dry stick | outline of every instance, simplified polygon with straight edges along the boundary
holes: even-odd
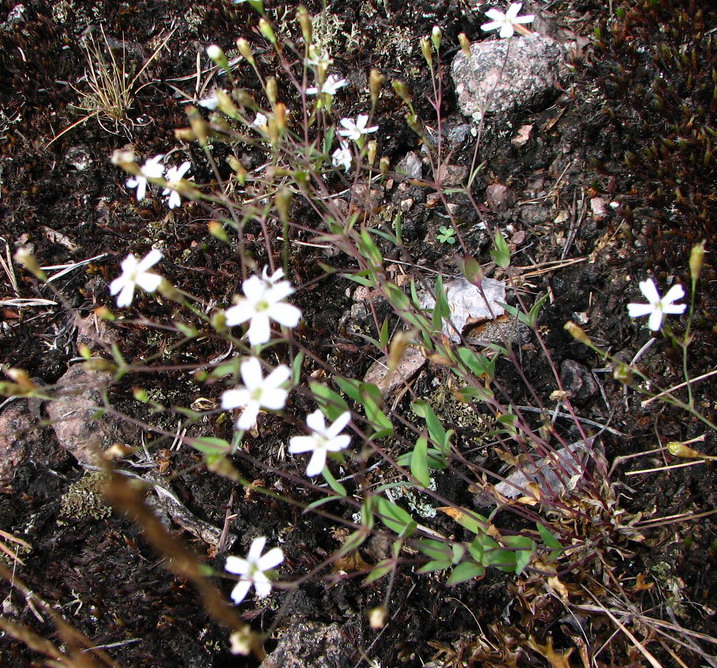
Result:
[[[648,399],[641,402],[641,406],[644,407],[648,405],[652,402],[679,389],[717,374],[717,369],[714,370],[679,384],[673,387],[663,391],[656,395]]]

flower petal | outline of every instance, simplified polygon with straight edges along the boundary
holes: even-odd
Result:
[[[629,317],[635,318],[651,314],[654,310],[654,308],[651,304],[631,303],[627,305]]]
[[[248,593],[252,583],[247,580],[241,580],[233,589],[231,593],[231,597],[235,604],[238,604],[242,602]]]
[[[323,448],[314,450],[306,470],[306,475],[309,477],[313,477],[321,473],[326,463],[326,452]]]
[[[154,292],[158,288],[162,281],[162,277],[156,274],[150,273],[143,273],[137,276],[136,282],[141,288],[147,292]]]
[[[249,392],[243,388],[238,388],[225,391],[222,395],[221,400],[221,405],[223,409],[228,410],[246,406],[249,401]]]
[[[648,301],[652,304],[656,304],[660,302],[660,296],[653,280],[650,278],[639,283],[639,287],[642,293]]]
[[[283,364],[276,367],[265,380],[264,387],[268,389],[277,388],[285,382],[291,375],[291,371],[288,366]]]
[[[253,314],[253,311],[250,304],[243,298],[239,303],[225,310],[225,321],[227,325],[231,327],[237,325],[242,324],[251,318]]]
[[[659,331],[662,323],[663,315],[662,311],[658,309],[653,312],[650,316],[648,322],[648,327],[653,331]]]
[[[265,546],[266,542],[266,537],[261,536],[254,539],[251,544],[247,556],[247,561],[254,564],[258,563]]]
[[[326,429],[324,416],[321,410],[317,409],[306,417],[306,423],[312,431],[320,434],[324,434]]]
[[[260,407],[258,403],[254,402],[250,402],[246,406],[243,412],[238,419],[236,423],[237,430],[247,431],[253,428],[256,424]]]
[[[268,342],[271,337],[271,332],[269,316],[263,313],[261,314],[254,314],[251,319],[248,335],[249,341],[251,346],[257,346]]]
[[[671,287],[663,298],[662,300],[663,304],[670,304],[684,297],[685,294],[683,286],[680,284],[676,284]]]
[[[265,598],[270,595],[271,589],[272,588],[271,583],[265,576],[261,577],[258,573],[254,582],[257,598]]]
[[[316,447],[316,439],[310,436],[295,436],[290,439],[288,451],[292,454],[314,451]]]
[[[285,406],[288,393],[285,389],[267,389],[262,393],[261,406],[269,410],[282,410]]]
[[[351,440],[351,436],[347,435],[340,435],[335,437],[328,441],[325,445],[326,450],[333,452],[337,452],[346,449],[350,444]]]
[[[348,410],[340,415],[326,431],[328,437],[333,438],[339,434],[347,425],[351,418],[351,414]]]
[[[121,291],[117,299],[117,303],[118,307],[127,307],[131,305],[133,299],[134,293],[134,284],[131,282],[127,282]]]
[[[284,561],[284,555],[281,549],[282,548],[274,547],[261,557],[258,562],[258,566],[261,571],[266,571],[274,568]]]
[[[230,556],[226,558],[225,571],[239,575],[244,575],[248,573],[250,565],[246,559],[234,556]]]
[[[162,252],[155,248],[152,248],[142,260],[138,263],[137,268],[138,272],[144,272],[153,266],[162,259]]]
[[[245,386],[248,390],[253,390],[263,385],[264,381],[261,364],[259,360],[255,357],[247,357],[242,362],[240,366],[240,373]]]

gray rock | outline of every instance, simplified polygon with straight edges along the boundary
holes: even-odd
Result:
[[[461,112],[467,117],[477,117],[486,112],[504,112],[523,107],[543,104],[556,96],[558,85],[565,71],[566,50],[553,39],[536,34],[523,37],[514,37],[509,39],[484,41],[472,44],[470,60],[461,50],[456,56],[451,68]]]
[[[578,405],[584,405],[598,393],[599,389],[598,385],[591,372],[588,368],[576,361],[570,359],[566,359],[561,363],[560,370],[561,380],[566,391],[568,391],[574,403]]]
[[[338,624],[324,625],[318,623],[306,621],[299,621],[280,633],[278,645],[266,658],[259,668],[347,668],[356,662],[352,658],[356,650],[350,641],[341,633],[341,629]]]

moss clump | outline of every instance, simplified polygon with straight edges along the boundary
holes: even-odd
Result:
[[[103,472],[90,471],[86,473],[82,478],[72,484],[67,491],[61,498],[60,516],[64,518],[71,518],[80,520],[91,519],[103,519],[109,517],[112,512],[111,508],[107,503],[101,490],[108,480],[108,476]]]

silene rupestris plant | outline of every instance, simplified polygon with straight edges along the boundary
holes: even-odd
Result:
[[[474,159],[463,185],[444,186],[444,168],[451,156],[442,127],[442,32],[437,26],[419,45],[431,74],[435,132],[418,116],[408,86],[395,80],[392,88],[405,108],[407,126],[421,138],[430,176],[418,182],[440,202],[447,218],[437,238],[458,252],[460,277],[451,281],[419,270],[404,243],[401,214],[385,217],[372,200],[375,188],[402,176],[381,153],[381,127],[374,119],[386,78],[376,70],[369,72],[367,92],[341,77],[324,43],[314,39],[312,18],[306,8],[298,8],[295,25],[275,25],[259,0],[247,0],[259,16],[257,27],[265,42],[261,59],[246,38],[236,40],[236,58],[214,43],[203,55],[217,82],[211,95],[186,108],[188,125],[175,131],[179,147],[144,158],[117,150],[113,162],[128,173],[128,198],[162,197],[170,210],[192,200],[208,214],[207,232],[239,258],[241,287],[237,292],[200,299],[165,277],[162,248],[152,247],[139,257],[128,253],[108,289],[115,302],[97,310],[99,316],[172,336],[161,352],[139,360],[126,359],[117,343],[103,359],[84,346],[85,369],[111,374],[114,381],[133,379],[133,398],[158,418],[169,414],[182,420],[178,437],[149,419],[141,425],[161,443],[170,436],[197,451],[208,469],[243,486],[248,493],[290,503],[335,522],[344,538],[335,551],[308,574],[288,573],[289,549],[278,548],[278,536],[252,536],[245,556],[227,556],[222,574],[234,581],[231,598],[240,605],[253,588],[258,599],[270,595],[273,587],[290,592],[309,579],[325,577],[330,565],[357,553],[374,535],[387,539],[386,553],[356,570],[366,584],[389,576],[384,602],[371,612],[371,624],[380,628],[389,612],[391,584],[398,569],[414,569],[418,577],[437,572],[451,586],[483,577],[488,568],[516,576],[535,573],[557,580],[570,562],[605,554],[611,540],[640,537],[623,520],[599,445],[599,434],[611,427],[580,418],[571,403],[539,325],[548,294],[529,299],[512,266],[511,248],[502,230],[489,230],[492,248],[485,268],[472,254],[446,197],[459,191],[481,216],[471,188],[479,172],[480,125]],[[312,285],[328,281],[369,291],[387,305],[382,314],[370,307],[371,330],[360,333],[378,359],[376,375],[350,375],[310,345],[305,312]],[[198,339],[221,341],[229,351],[220,357],[191,363],[166,363],[167,371],[188,373],[213,399],[210,407],[168,407],[155,397],[150,385],[165,359]],[[406,360],[414,359],[480,429],[478,436],[440,415],[440,407],[414,389]],[[486,305],[485,319],[507,322],[500,336],[480,345],[469,341],[455,295],[462,289]],[[279,464],[250,456],[244,445],[261,437],[268,415],[281,415],[293,429],[280,450],[292,456]],[[555,386],[547,400],[534,388],[516,350],[521,336],[529,337],[550,366]],[[662,314],[679,313],[675,288],[662,299],[650,281],[642,285],[649,305],[631,307],[632,315],[649,315],[650,327],[662,325]],[[177,555],[117,474],[111,497],[149,527],[159,549]],[[485,27],[508,39],[532,20],[515,2],[505,14],[492,9]],[[1,388],[5,394],[32,396],[48,393],[15,368]],[[261,639],[232,620],[231,651],[260,653]],[[105,452],[102,465],[116,475],[139,447]],[[219,412],[231,434],[185,435]],[[521,405],[502,382],[500,370],[507,368],[519,379],[531,404]],[[171,317],[161,322],[137,315],[153,298],[171,310]],[[296,269],[306,248],[328,251],[310,272]],[[266,485],[244,472],[249,468],[290,484]],[[45,279],[29,252],[17,257],[40,281]],[[202,590],[206,569],[188,567],[184,573]],[[260,167],[242,163],[245,146],[262,155]],[[183,160],[190,144],[200,146],[203,164]],[[106,394],[97,412],[117,411]],[[488,265],[501,272],[502,280],[485,277]],[[686,356],[690,327],[681,344]],[[489,457],[506,467],[486,466]],[[675,405],[694,410],[690,400]],[[679,402],[669,391],[662,398]]]

